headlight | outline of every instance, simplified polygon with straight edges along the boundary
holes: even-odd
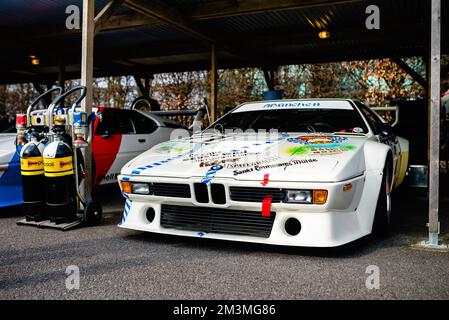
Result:
[[[131,183],[132,187],[131,189],[133,194],[141,194],[146,195],[150,194],[150,191],[149,184],[143,183]]]
[[[322,205],[327,202],[328,192],[327,190],[286,190],[285,202],[289,203],[308,204],[315,204]]]
[[[312,202],[312,191],[308,190],[287,190],[286,195],[286,202],[293,203],[311,204]]]

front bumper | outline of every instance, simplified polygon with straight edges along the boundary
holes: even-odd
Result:
[[[376,189],[380,183],[382,177],[376,173],[357,177],[346,181],[331,183],[314,183],[270,182],[267,187],[271,188],[294,189],[325,189],[329,191],[328,201],[323,205],[307,205],[283,203],[271,203],[271,211],[276,213],[269,237],[250,236],[217,232],[204,232],[200,229],[194,230],[184,230],[176,228],[167,228],[161,225],[161,209],[163,205],[174,205],[179,206],[250,211],[261,211],[262,204],[258,202],[246,202],[234,201],[230,198],[229,189],[232,186],[261,187],[260,182],[238,181],[231,179],[214,179],[213,183],[224,184],[226,196],[226,203],[221,205],[210,202],[205,204],[196,202],[193,184],[198,183],[200,179],[181,179],[153,177],[127,177],[120,176],[119,181],[126,177],[131,181],[142,182],[185,183],[191,186],[191,197],[182,199],[169,197],[136,195],[135,194],[125,195],[128,199],[123,219],[119,227],[128,229],[158,233],[185,236],[269,244],[278,245],[314,247],[336,247],[353,241],[370,233],[374,214],[372,199],[377,199]],[[285,227],[285,222],[290,218],[295,218],[301,223],[300,233],[294,236],[288,234]],[[154,218],[150,223],[146,217],[146,213],[149,208],[154,209]],[[352,182],[353,188],[349,191],[343,191],[343,186]]]

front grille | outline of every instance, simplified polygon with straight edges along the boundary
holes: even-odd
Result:
[[[207,203],[209,202],[208,189],[206,184],[202,183],[195,183],[194,186],[195,197],[197,202],[202,203]]]
[[[250,187],[230,187],[230,199],[234,201],[249,202],[262,202],[266,196],[272,196],[272,203],[280,203],[284,198],[284,194],[282,189],[274,188]]]
[[[182,198],[189,198],[191,197],[190,186],[187,184],[162,183],[161,183],[151,183],[150,186],[150,194],[157,196],[173,197]]]
[[[224,185],[220,184],[211,184],[211,194],[213,203],[218,204],[225,204],[226,202],[225,188]]]
[[[169,205],[161,205],[161,226],[165,228],[169,228],[194,231],[227,234],[252,236],[266,238],[270,236],[275,216],[273,211],[269,217],[263,217],[260,211],[248,211],[201,207]]]

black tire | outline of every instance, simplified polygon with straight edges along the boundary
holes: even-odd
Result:
[[[83,215],[83,222],[88,226],[95,226],[99,224],[101,220],[102,216],[102,208],[100,203],[96,201],[90,200],[88,200],[85,206],[84,212]]]
[[[389,163],[387,162],[383,171],[382,181],[377,203],[376,208],[375,215],[373,223],[372,233],[376,236],[387,236],[390,230],[391,210],[391,168]]]

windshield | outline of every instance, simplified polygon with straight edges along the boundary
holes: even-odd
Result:
[[[318,132],[333,133],[337,132],[344,133],[367,133],[368,129],[360,115],[356,110],[332,109],[278,109],[276,110],[260,110],[229,113],[210,126],[209,129],[217,128],[220,130],[234,130],[239,129],[244,131],[249,130],[264,130],[268,131],[272,130],[276,130],[280,132]]]

